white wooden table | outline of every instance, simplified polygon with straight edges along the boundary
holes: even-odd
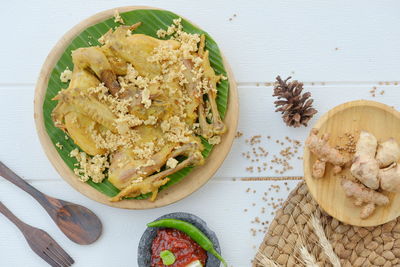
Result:
[[[287,1],[282,0],[224,1],[219,0],[185,1],[170,0],[124,1],[90,0],[34,1],[11,0],[1,3],[3,13],[0,19],[2,29],[0,62],[0,160],[45,193],[87,206],[99,215],[104,225],[104,233],[99,241],[89,246],[80,246],[71,242],[61,233],[42,208],[28,195],[4,180],[0,180],[0,198],[15,214],[28,223],[46,230],[72,255],[76,262],[75,266],[89,267],[110,266],[136,266],[137,245],[146,223],[165,213],[180,211],[191,212],[203,218],[218,235],[224,255],[233,267],[248,267],[264,234],[259,232],[253,237],[250,228],[260,229],[261,225],[250,223],[257,216],[263,221],[272,221],[274,209],[261,199],[271,185],[281,185],[280,192],[271,191],[267,198],[285,198],[298,181],[272,181],[240,181],[241,177],[259,177],[276,176],[275,172],[265,171],[249,173],[245,168],[253,163],[241,156],[252,148],[244,141],[251,136],[261,134],[264,146],[268,146],[270,154],[279,154],[279,147],[266,139],[269,134],[273,140],[288,137],[301,140],[305,139],[310,128],[293,129],[286,127],[278,114],[273,111],[272,87],[264,84],[273,81],[278,73],[283,77],[290,75],[305,83],[305,88],[312,92],[318,113],[311,123],[334,106],[347,101],[359,99],[372,99],[400,108],[400,86],[395,82],[400,80],[400,1],[319,1],[315,0]],[[239,130],[245,135],[235,140],[231,153],[213,179],[205,186],[189,197],[175,204],[154,210],[134,211],[114,209],[97,203],[81,195],[60,178],[43,153],[37,137],[33,119],[33,100],[34,86],[41,66],[50,49],[65,32],[78,22],[97,12],[124,5],[147,5],[168,9],[189,18],[211,34],[218,43],[232,67],[238,83],[240,102]],[[15,226],[0,215],[0,266],[47,266],[44,262],[32,252]],[[302,176],[302,160],[294,159],[291,164],[295,167],[283,176]],[[376,97],[372,97],[370,91],[374,86],[378,87]],[[251,193],[246,193],[247,188],[251,188]],[[264,206],[265,213],[260,212]]]

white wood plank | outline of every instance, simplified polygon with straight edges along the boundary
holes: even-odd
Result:
[[[231,153],[213,179],[198,191],[186,199],[170,206],[154,210],[140,211],[117,210],[97,203],[84,197],[62,181],[44,155],[36,135],[33,119],[33,88],[41,66],[51,48],[66,31],[82,20],[99,11],[123,5],[140,5],[144,2],[128,0],[109,1],[103,0],[88,0],[30,1],[14,0],[2,5],[3,11],[0,21],[4,26],[0,54],[0,112],[2,119],[0,126],[0,159],[33,184],[46,193],[87,206],[96,212],[104,223],[104,233],[101,239],[93,245],[84,247],[76,245],[65,238],[48,216],[30,196],[0,178],[0,199],[22,219],[49,232],[76,260],[76,266],[136,266],[137,245],[146,223],[167,212],[184,211],[195,213],[206,220],[219,236],[223,251],[231,266],[239,267],[248,266],[263,235],[251,236],[250,228],[262,229],[262,225],[250,223],[257,217],[264,221],[273,219],[270,197],[286,199],[288,192],[284,182],[233,182],[231,178],[267,176],[276,176],[270,171],[248,173],[245,168],[253,164],[240,155],[252,148],[244,142],[246,138],[259,134],[263,135],[262,145],[268,147],[270,154],[277,154],[281,147],[264,139],[270,134],[273,140],[287,136],[304,141],[309,129],[290,129],[283,124],[279,115],[273,112],[272,87],[256,86],[257,82],[271,82],[276,75],[293,75],[297,79],[308,82],[305,87],[313,93],[316,107],[320,113],[312,120],[311,125],[325,112],[336,105],[347,101],[359,99],[373,99],[400,108],[399,87],[392,84],[377,87],[385,89],[385,94],[372,98],[368,91],[380,81],[398,81],[400,70],[400,17],[398,13],[400,2],[394,0],[372,1],[318,1],[306,0],[292,1],[284,0],[222,1],[208,0],[187,2],[176,0],[165,1],[153,0],[144,4],[171,10],[188,18],[210,33],[216,40],[232,67],[239,85],[240,109],[239,129],[245,136],[235,140]],[[48,266],[39,258],[33,254],[16,228],[0,215],[0,266]],[[294,169],[286,174],[297,176],[302,174],[302,163],[296,159],[292,162]],[[271,185],[281,185],[281,192],[268,191]],[[264,191],[268,192],[269,203],[262,200]],[[293,188],[298,181],[288,181],[289,188]],[[246,193],[247,188],[255,189],[257,193]],[[266,213],[261,213],[261,207],[266,207]]]
[[[354,1],[270,0],[236,1],[208,0],[187,2],[176,0],[165,1],[153,0],[144,4],[171,10],[188,18],[210,33],[216,40],[232,67],[239,85],[240,109],[239,129],[245,136],[235,140],[231,153],[213,179],[198,191],[186,199],[170,206],[154,210],[140,211],[119,210],[99,204],[86,198],[62,181],[45,156],[37,138],[33,120],[33,88],[41,66],[51,48],[66,31],[82,20],[99,11],[125,5],[143,5],[142,1],[70,0],[50,1],[46,0],[32,1],[13,0],[1,5],[4,11],[0,21],[4,26],[0,54],[0,112],[2,119],[0,126],[0,159],[22,176],[28,179],[43,192],[87,206],[99,215],[104,225],[104,233],[101,239],[93,245],[83,247],[74,244],[64,237],[40,206],[27,194],[0,178],[0,190],[1,200],[22,219],[49,232],[76,260],[76,266],[136,266],[137,245],[146,223],[165,213],[180,211],[192,212],[205,219],[219,237],[223,252],[232,267],[248,266],[263,236],[260,232],[253,238],[250,228],[261,229],[263,225],[251,223],[257,216],[264,221],[272,221],[271,197],[286,199],[288,192],[286,185],[292,189],[298,181],[278,182],[256,182],[232,181],[232,178],[267,176],[276,176],[275,172],[267,171],[248,173],[245,167],[257,165],[242,157],[242,153],[252,149],[244,140],[260,133],[263,137],[261,145],[268,148],[270,154],[278,154],[281,147],[265,138],[269,134],[273,140],[286,136],[304,141],[309,128],[291,129],[283,124],[279,115],[273,112],[272,87],[256,84],[273,81],[276,75],[294,75],[296,79],[307,81],[306,86],[313,94],[315,106],[319,111],[312,124],[325,112],[336,105],[347,101],[359,99],[372,99],[400,108],[399,87],[392,84],[379,86],[386,93],[373,99],[368,91],[380,81],[398,81],[400,70],[400,17],[398,13],[400,2],[395,0],[373,1]],[[0,266],[48,266],[31,251],[16,228],[0,214]],[[295,158],[292,162],[293,169],[284,175],[302,176],[302,163]],[[268,191],[271,185],[281,185],[280,192]],[[269,193],[267,203],[262,198],[265,191]],[[262,207],[266,207],[266,213],[261,213]]]
[[[244,1],[217,1],[213,0],[193,1],[189,4],[178,0],[165,1],[153,0],[144,4],[171,10],[192,20],[210,33],[217,41],[231,64],[238,81],[246,82],[253,81],[270,81],[278,74],[288,74],[294,71],[298,79],[310,81],[316,80],[327,81],[361,81],[398,80],[400,69],[400,32],[398,11],[400,7],[400,2],[395,0],[377,1],[316,1],[304,0],[298,1],[278,0],[266,1],[262,0]],[[107,9],[125,5],[142,5],[144,1],[112,1],[86,0],[33,1],[13,0],[3,6],[4,13],[0,18],[1,25],[10,25],[3,28],[3,35],[0,53],[2,60],[0,64],[0,83],[34,83],[47,54],[60,37],[69,29],[80,21],[97,12]],[[238,15],[230,21],[234,14]]]
[[[51,178],[56,179],[60,177],[48,160],[40,144],[36,131],[33,115],[33,101],[34,89],[30,86],[22,86],[14,87],[4,86],[6,87],[0,87],[0,114],[2,114],[2,123],[0,127],[0,138],[1,142],[0,159],[3,162],[21,176],[27,179],[46,179]]]
[[[299,140],[305,140],[310,127],[296,129],[287,127],[281,120],[280,114],[274,112],[272,86],[241,85],[239,89],[240,107],[239,130],[244,133],[243,137],[236,139],[229,155],[215,176],[219,178],[225,178],[251,176],[276,176],[275,172],[269,170],[260,172],[256,171],[252,173],[246,171],[247,166],[259,166],[241,156],[243,152],[251,151],[252,147],[245,143],[245,139],[258,134],[263,135],[261,146],[266,148],[271,153],[267,159],[272,160],[271,155],[278,155],[282,147],[273,141],[277,139],[283,140],[285,136]],[[0,90],[0,113],[4,117],[0,126],[0,140],[3,140],[0,152],[0,160],[4,162],[19,174],[26,178],[33,179],[58,179],[59,177],[47,159],[38,140],[33,120],[33,90],[31,86],[22,86],[6,87],[2,86]],[[316,108],[319,112],[311,122],[311,126],[323,114],[335,106],[348,101],[359,99],[370,99],[382,102],[400,108],[399,98],[400,94],[399,85],[378,85],[377,95],[374,99],[369,92],[375,84],[355,84],[351,85],[338,83],[327,83],[323,85],[319,84],[307,84],[305,89],[312,92]],[[302,175],[302,164],[300,160],[292,159],[293,170],[284,174],[295,176]],[[383,88],[385,91],[384,95],[378,94]],[[273,138],[269,141],[265,138],[269,135]],[[299,154],[303,153],[299,149]]]
[[[85,246],[76,245],[67,239],[57,228],[42,208],[28,195],[8,182],[0,181],[0,188],[1,201],[21,219],[28,223],[45,230],[76,260],[76,267],[106,266],[104,267],[115,266],[126,267],[137,266],[136,259],[138,243],[147,223],[164,214],[172,212],[189,212],[197,215],[206,221],[211,229],[217,233],[222,248],[223,254],[229,262],[229,266],[250,266],[250,261],[256,252],[254,246],[258,247],[263,237],[263,233],[259,232],[255,237],[251,233],[250,228],[262,229],[264,225],[251,223],[257,216],[262,221],[272,221],[274,209],[267,205],[273,202],[269,199],[286,198],[289,192],[287,188],[293,189],[298,181],[290,181],[287,186],[282,182],[246,182],[240,181],[234,182],[222,181],[209,183],[191,196],[175,204],[162,208],[152,210],[134,211],[117,209],[99,204],[86,198],[75,191],[62,181],[36,181],[31,183],[45,193],[86,206],[94,211],[103,222],[104,230],[102,237],[93,245]],[[48,266],[30,250],[23,237],[13,225],[0,214],[0,266],[27,266],[31,267]],[[268,191],[271,185],[278,185],[282,188],[278,193],[273,190]],[[264,192],[268,192],[269,202],[263,202]],[[260,212],[263,206],[265,209],[265,213]],[[246,192],[247,188],[251,188],[251,192]],[[252,203],[257,203],[253,208]],[[249,209],[245,213],[244,209]]]

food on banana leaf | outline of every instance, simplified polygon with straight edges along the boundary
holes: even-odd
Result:
[[[156,33],[160,39],[133,32],[140,26],[140,22],[130,26],[123,25],[109,31],[98,40],[102,46],[79,48],[72,52],[73,70],[63,73],[62,80],[71,79],[68,88],[60,91],[53,100],[58,102],[52,113],[52,118],[56,126],[66,132],[80,149],[73,150],[70,155],[78,160],[75,172],[83,182],[91,178],[93,182],[100,183],[106,178],[121,191],[109,201],[119,201],[128,197],[136,197],[142,194],[152,193],[151,200],[155,200],[160,187],[169,181],[168,176],[188,166],[197,166],[203,164],[201,136],[213,144],[218,143],[226,128],[221,118],[216,104],[217,92],[217,85],[223,77],[216,74],[210,64],[208,52],[205,48],[205,36],[183,32],[180,19],[176,19],[167,31],[161,29]]]

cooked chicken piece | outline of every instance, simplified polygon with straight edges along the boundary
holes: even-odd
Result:
[[[135,159],[131,149],[126,149],[122,151],[118,151],[113,157],[109,171],[109,181],[115,186],[120,189],[122,189],[129,185],[131,182],[141,177],[146,177],[160,170],[164,166],[167,159],[174,147],[173,143],[168,145],[163,147],[161,151],[158,152],[151,157],[150,164],[149,162],[147,166],[147,160],[139,159]]]
[[[217,82],[219,82],[220,78],[220,76],[216,76],[214,71],[210,65],[209,56],[209,51],[205,51],[203,58],[203,65],[205,77],[207,77],[209,81],[210,85],[210,90],[206,91],[207,97],[207,99],[210,105],[212,114],[212,125],[214,134],[218,135],[223,133],[227,130],[220,116],[217,105],[216,101],[217,95]]]
[[[200,134],[206,138],[222,134],[226,128],[220,116],[216,102],[217,94],[217,84],[221,77],[216,75],[210,64],[208,51],[204,51],[205,43],[205,36],[201,36],[199,47],[185,54],[181,49],[181,42],[176,40],[161,40],[142,34],[133,34],[132,30],[136,29],[140,23],[130,26],[122,26],[108,32],[102,37],[104,45],[97,47],[80,48],[72,52],[74,66],[72,78],[68,88],[59,93],[53,100],[58,100],[57,107],[53,110],[52,117],[58,127],[66,131],[80,148],[89,155],[109,154],[110,166],[108,170],[108,180],[122,191],[110,201],[118,201],[127,197],[134,197],[152,192],[152,201],[156,198],[160,186],[166,184],[169,180],[168,176],[188,166],[202,165],[203,161],[201,140],[193,131],[195,122],[199,122]],[[154,56],[162,49],[175,55],[181,55],[171,64],[163,53],[159,59]],[[112,149],[98,144],[98,139],[107,137],[118,145]],[[113,140],[122,136],[126,139]],[[129,142],[122,144],[121,140]],[[101,82],[106,86],[99,86]]]
[[[201,131],[201,135],[208,138],[214,135],[218,135],[222,134],[227,130],[220,116],[217,105],[216,101],[217,95],[217,84],[220,80],[221,76],[217,76],[213,68],[211,67],[209,59],[209,52],[204,50],[205,40],[205,36],[202,34],[200,43],[199,54],[203,58],[202,65],[204,71],[204,75],[208,80],[209,86],[208,90],[203,93],[207,96],[207,102],[209,103],[212,115],[212,120],[211,124],[208,123],[207,119],[206,109],[204,100],[200,105],[198,110],[199,122]]]
[[[134,197],[138,196],[142,194],[146,194],[151,192],[152,194],[151,200],[154,201],[157,195],[160,186],[166,184],[169,180],[169,178],[164,178],[186,167],[193,165],[197,166],[202,164],[204,160],[200,152],[196,152],[191,154],[187,159],[180,163],[174,168],[166,169],[166,170],[153,175],[143,180],[135,181],[130,185],[125,188],[118,194],[115,197],[111,198],[111,201],[119,201],[123,198],[127,196]]]
[[[166,44],[170,45],[172,49],[176,49],[180,46],[179,42],[172,40],[160,40],[144,34],[129,34],[133,27],[129,26],[120,26],[112,33],[105,36],[105,44],[103,49],[108,49],[112,51],[112,53],[122,59],[123,61],[131,63],[141,76],[152,78],[161,74],[162,73],[161,64],[159,63],[149,64],[148,58],[152,56],[154,49],[162,44]]]
[[[82,95],[79,93],[89,88],[98,86],[99,80],[92,74],[86,70],[77,68],[79,69],[74,69],[69,87],[65,90],[61,91],[53,100],[58,100],[58,104],[54,109],[52,113],[52,118],[56,123],[57,127],[67,132],[78,146],[90,155],[103,154],[107,152],[103,149],[97,148],[96,143],[89,133],[91,127],[99,131],[109,130],[116,132],[117,130],[115,126],[115,117],[110,111],[108,106],[100,102],[95,98],[91,96]]]
[[[104,54],[101,48],[97,47],[90,47],[86,48],[80,48],[72,52],[72,57],[74,65],[74,69],[76,68],[80,69],[89,70],[93,71],[99,79],[100,81],[104,82],[105,86],[109,89],[112,95],[114,95],[120,90],[120,86],[117,80],[116,75],[109,62],[107,58]]]
[[[109,172],[109,181],[115,186],[120,189],[124,188],[134,181],[141,177],[144,178],[160,170],[165,164],[169,158],[174,158],[180,155],[187,156],[197,151],[202,150],[202,146],[199,141],[195,142],[186,144],[177,149],[176,150],[177,144],[171,143],[165,145],[160,151],[153,155],[149,163],[145,160],[135,159],[132,149],[127,149],[118,152],[113,156]]]
[[[116,121],[117,117],[112,113],[109,107],[105,104],[99,101],[96,97],[89,95],[72,95],[67,92],[59,94],[60,103],[65,105],[56,110],[55,116],[65,115],[71,111],[75,111],[81,113],[89,118],[94,121],[102,125],[108,129],[112,132],[117,133],[118,131]]]
[[[77,145],[89,155],[105,154],[107,150],[96,147],[96,142],[94,141],[90,134],[90,127],[100,126],[89,118],[82,114],[75,112],[70,112],[65,115],[65,125],[68,133]]]

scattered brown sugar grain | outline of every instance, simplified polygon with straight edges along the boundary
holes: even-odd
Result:
[[[238,16],[236,15],[238,14],[233,14],[232,17],[229,18],[229,21],[231,21]]]
[[[247,171],[252,173],[254,169],[254,167],[250,166],[246,168],[246,172]]]
[[[377,86],[373,86],[371,90],[369,92],[372,97],[376,97],[379,93],[379,95],[383,95],[385,94],[385,90],[384,89],[380,89],[378,93],[378,88]],[[394,82],[388,81],[384,81],[386,82],[381,81],[377,83],[379,86],[392,85],[396,86],[400,83],[397,81],[392,81]]]
[[[239,131],[238,130],[235,136],[235,138],[239,138],[243,136],[243,133]]]
[[[374,97],[376,96],[377,87],[375,86],[373,86],[371,90],[369,92],[373,98]]]
[[[278,154],[272,155],[269,153],[267,148],[273,145],[271,142],[271,136],[268,136],[264,139],[262,135],[254,135],[249,138],[245,139],[245,143],[249,146],[249,150],[241,153],[243,157],[252,163],[252,164],[246,167],[246,171],[252,173],[256,171],[259,173],[265,172],[269,170],[274,172],[274,174],[282,174],[293,169],[292,160],[302,160],[299,156],[295,157],[299,152],[302,145],[301,141],[296,140],[292,139],[287,136],[282,139],[275,139],[273,143],[281,147]]]
[[[252,226],[250,230],[252,236],[256,237],[258,233],[263,234],[267,232],[269,225],[270,221],[265,218],[267,216],[275,215],[277,210],[281,208],[284,202],[284,198],[278,197],[277,198],[275,194],[280,192],[281,189],[288,188],[289,185],[288,182],[281,182],[278,184],[271,184],[265,187],[265,191],[260,193],[255,196],[260,198],[262,200],[260,206],[260,202],[252,202],[250,208],[245,208],[244,213],[248,212],[255,215],[249,220]],[[272,196],[270,197],[265,197],[269,194],[268,191],[273,191]],[[246,191],[248,193],[255,190],[249,187]],[[257,210],[252,211],[252,208]]]
[[[227,20],[231,21],[238,16],[236,15],[238,14],[234,14]]]
[[[246,143],[250,143],[248,144],[253,145],[260,143],[261,142],[260,138],[261,140],[261,135],[254,135],[256,136],[252,136],[250,139],[246,139]]]

